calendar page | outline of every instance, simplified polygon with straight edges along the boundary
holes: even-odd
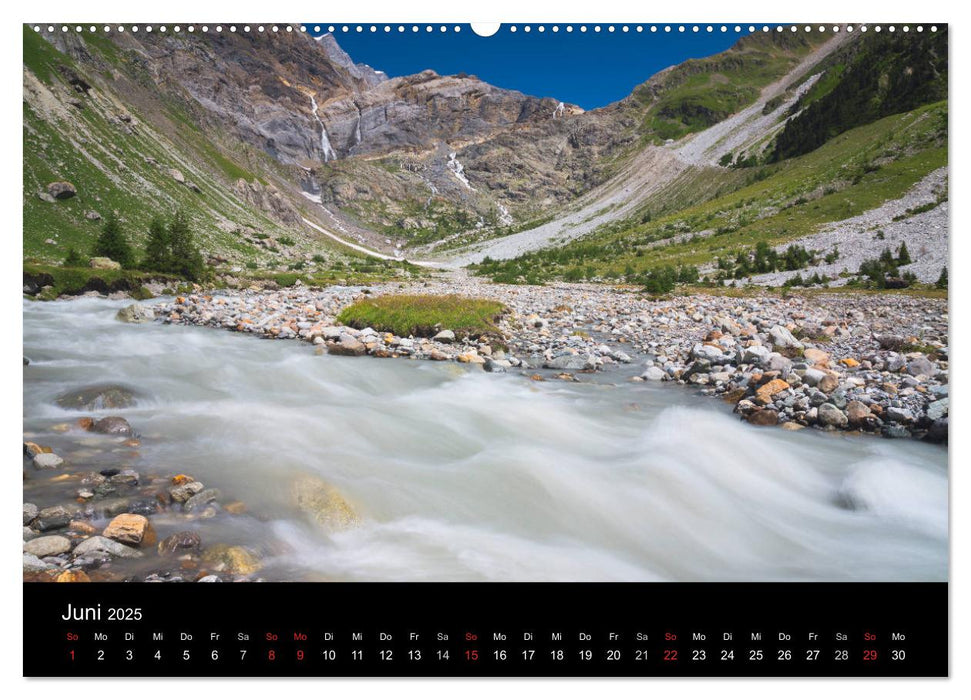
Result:
[[[949,174],[947,24],[640,24],[230,23],[23,24],[23,536],[24,634],[26,676],[944,676],[948,675]]]

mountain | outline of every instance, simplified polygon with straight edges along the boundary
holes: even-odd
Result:
[[[905,128],[893,115],[941,102],[946,93],[946,31],[934,38],[792,32],[754,33],[723,53],[673,66],[650,78],[617,103],[587,112],[552,97],[534,97],[497,87],[465,74],[443,76],[431,71],[394,78],[353,60],[331,35],[315,38],[305,33],[186,33],[38,34],[24,27],[24,184],[25,256],[60,261],[69,246],[88,246],[106,210],[116,211],[137,241],[142,239],[152,216],[183,208],[201,233],[206,251],[227,265],[279,269],[294,265],[335,265],[360,253],[336,241],[385,253],[434,259],[453,265],[512,258],[490,272],[510,278],[546,279],[582,271],[589,278],[615,278],[628,268],[636,275],[666,261],[696,262],[759,240],[777,241],[791,234],[759,229],[790,201],[818,202],[857,185],[848,174],[877,162],[885,175],[908,158],[925,159],[885,189],[888,197],[940,165],[943,141],[936,117]],[[711,229],[727,229],[717,253],[653,254],[658,241]],[[51,202],[45,188],[57,181],[71,181],[78,195]],[[853,148],[836,154],[825,149],[842,137]],[[864,196],[832,216],[852,215]],[[891,155],[875,156],[879,138]]]

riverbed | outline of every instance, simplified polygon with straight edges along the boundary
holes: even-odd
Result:
[[[123,415],[142,441],[131,466],[140,472],[187,473],[246,506],[246,515],[221,514],[192,522],[204,541],[244,545],[260,555],[262,577],[271,580],[402,581],[514,580],[523,581],[946,580],[948,563],[947,448],[906,440],[760,428],[740,422],[727,405],[680,386],[649,382],[630,383],[621,367],[576,382],[534,381],[516,371],[494,376],[473,365],[316,354],[308,343],[267,340],[200,327],[117,322],[114,313],[129,302],[84,298],[67,301],[24,303],[24,431],[33,439],[67,450],[73,435],[53,433],[49,427],[84,416]],[[294,506],[293,485],[308,474],[336,487],[359,517],[355,526],[336,532],[326,530]],[[105,383],[126,385],[137,393],[133,407],[84,413],[60,408],[54,398],[71,388]],[[24,489],[42,508],[48,474],[31,473]],[[72,470],[99,459],[88,451],[66,463]]]

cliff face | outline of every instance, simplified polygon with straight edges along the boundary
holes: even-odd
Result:
[[[616,104],[588,112],[550,97],[538,98],[493,86],[466,74],[443,76],[431,71],[395,78],[353,60],[330,34],[316,38],[302,32],[255,33],[217,33],[30,34],[39,55],[55,49],[48,65],[73,72],[56,78],[66,91],[77,91],[79,80],[104,96],[108,122],[117,111],[133,114],[145,132],[167,141],[182,156],[166,159],[168,169],[188,163],[200,166],[192,182],[230,193],[279,225],[299,227],[302,215],[332,227],[338,224],[375,245],[416,244],[500,235],[563,212],[579,198],[618,174],[645,148],[707,127],[751,101],[765,83],[785,73],[811,46],[802,38],[792,47],[773,37],[744,40],[725,54],[666,70]],[[82,125],[82,113],[69,111],[61,128]],[[139,134],[128,134],[137,146]]]

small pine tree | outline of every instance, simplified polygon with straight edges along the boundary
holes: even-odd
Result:
[[[89,263],[74,247],[70,247],[63,263],[63,267],[83,267]]]
[[[109,212],[93,250],[93,256],[106,257],[118,263],[124,268],[130,268],[134,263],[134,258],[131,246],[126,237],[117,218],[113,213]]]
[[[911,258],[905,242],[902,242],[900,247],[898,250],[897,261],[899,265],[905,265],[911,263]]]
[[[936,283],[936,287],[940,289],[948,289],[948,273],[947,266],[944,266]]]
[[[161,218],[155,217],[150,223],[143,267],[148,270],[160,272],[172,272],[173,262],[169,232]]]
[[[169,225],[168,230],[172,263],[172,271],[183,276],[190,281],[195,281],[201,278],[205,271],[205,263],[201,253],[195,244],[194,239],[187,217],[179,210]]]

